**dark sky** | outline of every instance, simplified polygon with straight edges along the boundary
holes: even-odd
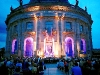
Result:
[[[88,13],[91,14],[93,22],[92,27],[92,34],[93,48],[100,48],[100,44],[99,46],[100,42],[100,22],[99,24],[100,20],[100,9],[99,11],[100,7],[100,0],[79,0],[79,6],[84,9],[86,5]],[[10,6],[14,7],[12,8],[17,8],[19,5],[18,0],[0,0],[0,48],[5,47],[6,43],[6,26],[5,21],[7,16],[10,12]],[[70,3],[74,5],[76,0],[69,0]],[[30,1],[28,0],[23,0],[23,3],[26,4]]]

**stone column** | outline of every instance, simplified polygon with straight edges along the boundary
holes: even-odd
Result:
[[[21,37],[21,56],[24,57],[25,56],[24,47],[24,42],[25,36],[23,34]]]
[[[9,40],[9,47],[10,51],[9,49],[10,55],[12,52],[12,36],[11,38],[12,34],[13,31],[11,30],[14,28],[10,28],[9,37],[10,35]]]
[[[59,21],[59,28],[60,26],[59,30],[60,28],[59,33],[59,39],[60,37],[59,41],[61,48],[61,57],[63,55],[65,51],[64,52],[63,45],[64,47],[63,42],[63,33],[62,35],[63,31],[64,23],[64,19],[61,18]]]
[[[40,18],[37,18],[37,24],[36,22],[37,26],[36,24],[37,27],[36,33],[37,31],[36,39],[36,50],[39,50],[39,43],[40,37],[39,39],[40,35],[40,24],[41,26],[39,19]]]
[[[77,56],[78,55],[77,50],[77,28],[76,21],[73,21],[72,24],[72,28],[74,33],[73,37],[74,45],[74,50],[73,57]]]
[[[9,57],[10,56],[11,48],[10,49],[11,45],[10,40],[11,42],[10,33],[10,29],[7,28],[7,33],[6,40],[6,44],[5,53],[5,57]]]
[[[59,45],[60,38],[59,40],[59,33],[60,35],[59,31],[59,27],[60,23],[59,25],[59,19],[57,19],[60,17],[55,18],[55,24],[57,32],[56,38],[57,42],[55,42],[54,47],[55,45],[55,49],[54,54],[56,55],[60,55],[58,53],[61,53],[59,51],[60,48]],[[57,54],[56,51],[58,52]],[[58,49],[58,47],[59,47],[59,48]]]
[[[26,23],[24,20],[21,24],[21,33],[22,33],[20,37],[21,39],[20,38],[21,42],[20,41],[21,45],[20,44],[21,48],[21,56],[24,56],[24,46],[25,34],[24,36],[25,29],[26,25],[25,27]]]
[[[22,27],[22,21],[19,21],[18,24],[18,56],[21,56],[21,39],[22,35],[21,37],[22,33],[21,29]],[[20,53],[19,54],[19,52],[20,52]]]
[[[77,52],[76,50],[77,53],[75,54],[79,54],[76,56],[80,57],[80,27],[78,19],[76,22],[76,34],[77,44],[76,42],[77,46]]]

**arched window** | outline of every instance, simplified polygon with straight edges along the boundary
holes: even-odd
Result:
[[[83,32],[83,25],[80,25],[80,32]]]
[[[53,22],[51,21],[47,21],[45,24],[45,29],[46,29],[48,34],[51,35],[53,27]]]
[[[67,31],[72,29],[71,22],[66,22],[65,25],[65,30]]]
[[[29,30],[34,30],[34,23],[32,22],[27,22],[26,25],[26,29]]]

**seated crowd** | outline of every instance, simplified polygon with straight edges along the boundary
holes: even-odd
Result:
[[[44,71],[46,67],[45,68],[44,60],[43,59],[33,58],[22,58],[18,57],[14,58],[13,57],[9,58],[4,58],[0,60],[0,75],[43,75]]]
[[[91,59],[79,58],[65,59],[61,58],[57,59],[59,58],[47,58],[43,59],[39,58],[25,58],[17,57],[15,58],[11,57],[9,58],[2,58],[0,61],[0,75],[43,75],[44,73],[44,71],[46,68],[45,64],[48,63],[57,63],[57,68],[62,71],[66,73],[68,75],[100,75],[100,59]]]
[[[58,61],[60,62],[57,62],[57,68],[65,72],[66,73],[68,74],[66,75],[100,75],[100,59],[92,59],[78,58],[74,58],[70,59],[66,59],[68,60],[62,59]]]

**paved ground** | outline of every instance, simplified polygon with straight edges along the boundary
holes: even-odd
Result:
[[[58,69],[57,70],[56,64],[46,64],[46,70],[44,71],[44,75],[66,75],[64,72]]]

